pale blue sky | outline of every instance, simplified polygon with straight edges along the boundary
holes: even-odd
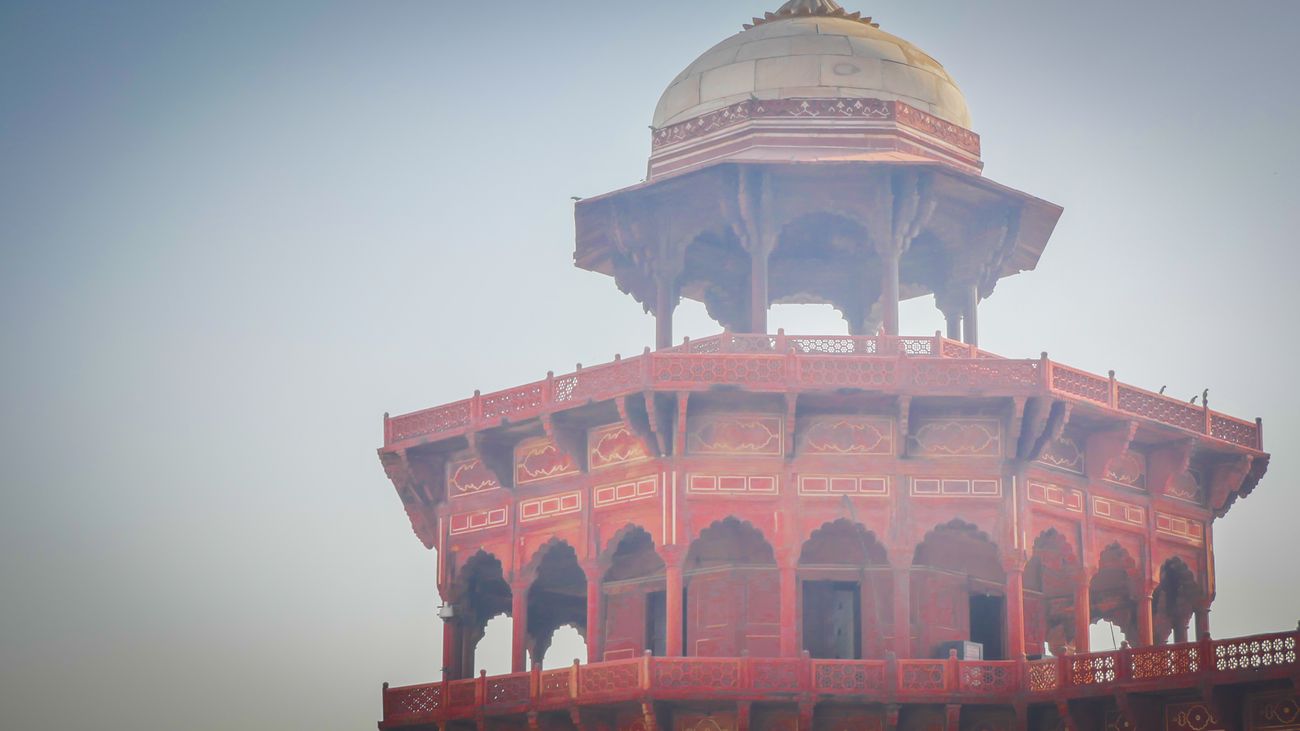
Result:
[[[433,556],[419,545],[376,458],[382,412],[413,410],[639,350],[653,339],[653,322],[604,277],[572,269],[572,195],[593,195],[639,181],[644,171],[650,117],[660,90],[695,56],[779,0],[573,2],[345,3],[6,2],[0,5],[0,353],[0,728],[202,729],[369,728],[379,715],[379,684],[434,681],[440,664]],[[1182,396],[1210,387],[1213,406],[1246,418],[1263,415],[1274,462],[1259,490],[1216,526],[1219,596],[1211,620],[1216,636],[1292,628],[1300,614],[1296,532],[1300,399],[1295,381],[1300,165],[1300,111],[1294,43],[1300,4],[1289,0],[1238,2],[879,2],[858,8],[941,60],[966,92],[991,178],[1066,207],[1038,271],[1003,282],[981,312],[983,345],[1008,356],[1050,354],[1060,361]],[[806,332],[842,329],[825,311],[778,308],[772,324]],[[932,333],[940,319],[927,303],[905,306],[904,330]],[[699,308],[685,308],[677,334],[712,333]]]

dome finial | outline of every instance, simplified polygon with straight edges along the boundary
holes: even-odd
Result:
[[[807,16],[836,17],[859,22],[875,27],[879,26],[869,17],[862,17],[859,12],[848,13],[835,0],[789,0],[776,11],[766,13],[763,18],[754,18],[752,22],[743,26],[746,30],[770,21],[794,17]]]

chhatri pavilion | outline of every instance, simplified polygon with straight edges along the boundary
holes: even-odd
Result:
[[[602,731],[1009,731],[1016,729],[1215,731],[1300,729],[1298,632],[1213,639],[1209,614],[1215,594],[1213,526],[1258,485],[1269,464],[1259,424],[1039,357],[1010,359],[979,348],[979,307],[1002,278],[1034,269],[1063,209],[983,177],[980,142],[960,89],[935,58],[831,0],[792,0],[708,50],[670,82],[654,111],[646,181],[576,203],[576,266],[611,277],[656,320],[655,347],[644,354],[386,419],[380,458],[422,543],[436,552],[443,638],[442,677],[424,685],[384,689],[382,729]],[[776,303],[827,303],[843,314],[847,335],[813,337],[768,331],[767,312]],[[476,653],[489,619],[511,617],[513,673],[488,677]],[[682,297],[701,302],[724,331],[703,340],[674,340],[672,314]],[[947,330],[929,335],[899,333],[899,301],[932,294]],[[582,663],[542,665],[556,630],[567,625],[583,635],[588,654]],[[1105,619],[1128,638],[1118,650],[1092,651],[1088,628]]]

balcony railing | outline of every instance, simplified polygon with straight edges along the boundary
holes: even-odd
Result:
[[[424,410],[385,419],[385,447],[414,445],[535,417],[574,406],[650,390],[704,390],[720,385],[742,386],[750,390],[774,392],[809,389],[859,388],[885,391],[964,395],[982,388],[997,388],[1012,394],[1052,396],[1082,402],[1253,449],[1262,449],[1262,428],[1258,422],[1246,421],[1116,381],[1113,374],[1101,377],[1042,358],[1025,360],[1005,359],[969,345],[941,337],[845,336],[798,336],[781,333],[774,335],[722,334],[673,347],[557,376],[550,373],[544,380]]]
[[[1028,662],[939,660],[816,660],[807,658],[669,658],[649,656],[554,669],[395,688],[383,687],[384,727],[475,717],[476,713],[506,714],[567,708],[575,705],[692,698],[752,700],[790,700],[801,696],[854,698],[869,702],[928,703],[976,700],[982,703],[1047,702],[1063,698],[1113,694],[1117,689],[1144,691],[1295,676],[1300,670],[1297,649],[1300,631],[1060,657]]]

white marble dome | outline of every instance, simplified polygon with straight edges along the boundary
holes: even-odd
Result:
[[[699,57],[675,79],[660,98],[651,124],[656,130],[747,99],[864,97],[899,101],[970,130],[970,118],[965,99],[950,76],[937,61],[908,42],[857,19],[821,15],[770,18],[719,43]]]

